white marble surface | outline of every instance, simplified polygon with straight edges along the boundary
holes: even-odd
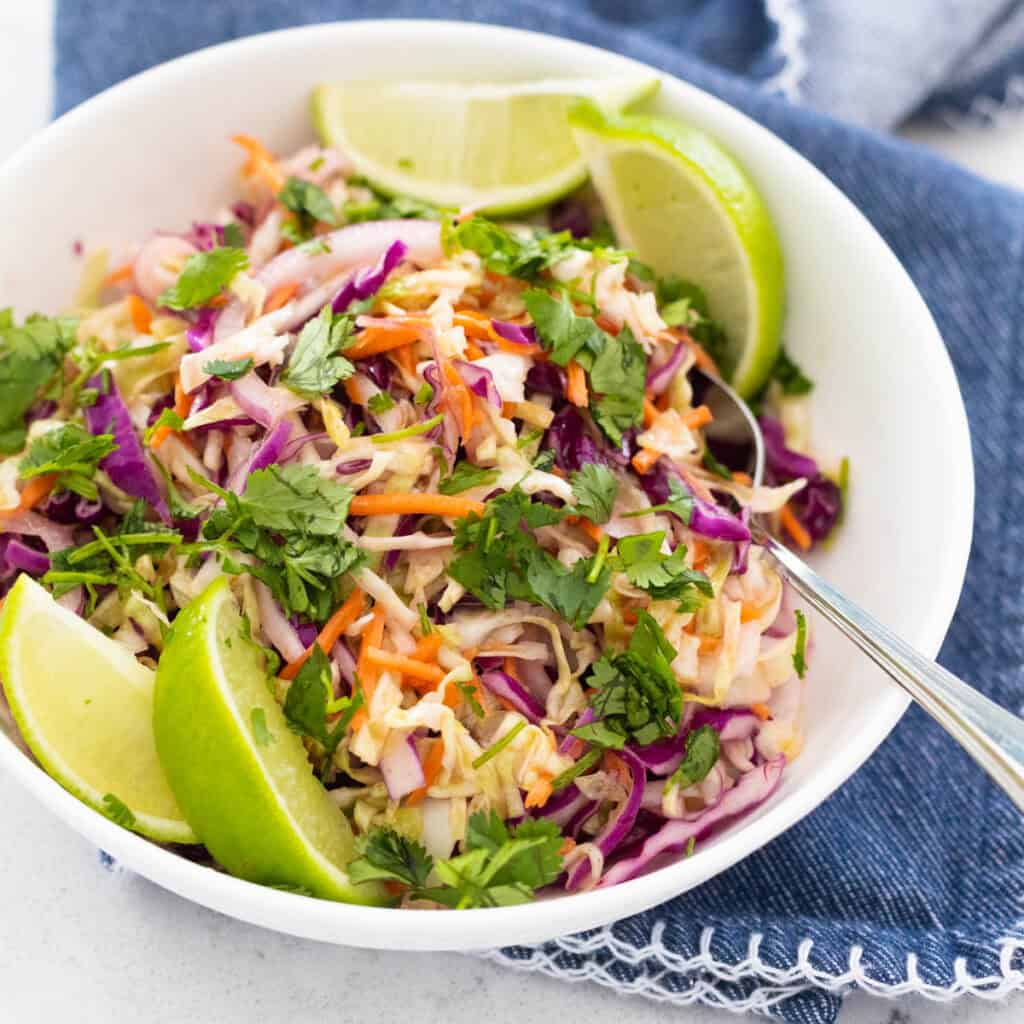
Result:
[[[574,985],[509,971],[460,955],[399,954],[338,948],[283,936],[240,923],[188,903],[136,877],[112,874],[100,865],[95,849],[46,813],[6,776],[0,773],[0,1023],[61,1020],[87,1024],[134,1020],[147,1024],[289,1022],[293,1024],[388,1024],[407,1021],[452,1022],[547,1020],[616,1024],[626,1015],[632,1024],[678,1019],[693,1024],[726,1024],[733,1016],[700,1008],[671,1009],[636,997],[621,997],[589,983]],[[50,44],[51,0],[0,0],[0,160],[46,122],[50,98]],[[844,1005],[841,1024],[1014,1024],[1024,1018],[1024,995],[1001,1005],[962,1000],[945,1007],[912,998],[888,1002],[857,994]],[[1024,187],[1024,116],[1005,117],[995,130],[950,136],[918,127],[909,134],[989,177]]]

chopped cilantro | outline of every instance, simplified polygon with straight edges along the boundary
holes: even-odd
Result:
[[[414,402],[419,405],[424,405],[430,402],[434,396],[434,389],[428,382],[424,382],[414,396]]]
[[[466,249],[476,252],[489,271],[530,281],[535,280],[541,272],[567,256],[577,246],[569,231],[552,233],[535,230],[513,232],[481,216],[475,216],[456,224],[446,222],[441,236],[446,254]]]
[[[644,392],[646,377],[646,357],[642,347],[634,338],[628,326],[624,326],[616,339],[605,346],[594,362],[590,374],[591,389],[599,396],[592,406],[592,414],[598,425],[615,445],[620,445],[626,431],[642,422]]]
[[[196,253],[189,257],[175,283],[161,294],[157,300],[159,306],[175,310],[183,310],[205,305],[231,283],[237,274],[248,267],[248,258],[244,249],[232,247],[220,247],[208,251]]]
[[[28,317],[21,327],[15,327],[10,309],[0,310],[0,454],[14,454],[23,447],[26,435],[25,414],[46,386],[59,379],[65,356],[74,343],[78,322],[67,318]]]
[[[792,660],[794,668],[799,678],[803,679],[806,672],[806,649],[807,627],[806,619],[802,611],[798,609],[795,613],[796,625],[796,641]]]
[[[703,725],[687,734],[682,761],[666,782],[664,789],[667,792],[678,786],[684,789],[701,782],[706,778],[718,760],[720,751],[720,741],[718,732],[711,725]]]
[[[476,487],[488,485],[496,481],[500,475],[497,470],[478,467],[466,461],[460,461],[454,467],[451,474],[440,481],[438,489],[441,494],[448,495],[454,495]]]
[[[605,524],[611,517],[612,509],[618,489],[617,479],[608,467],[595,463],[587,463],[581,469],[570,474],[575,506],[574,513],[585,517],[595,524]]]
[[[227,381],[235,381],[244,376],[253,369],[254,361],[251,357],[235,360],[212,360],[203,365],[203,371],[209,375]]]
[[[667,557],[660,552],[665,538],[664,530],[651,533],[620,538],[616,548],[618,560],[633,585],[645,591],[655,600],[679,600],[678,611],[694,611],[703,604],[703,599],[715,596],[712,586],[705,573],[688,567],[685,561],[686,547],[680,543]]]
[[[722,479],[728,481],[732,481],[732,474],[728,467],[719,461],[714,455],[709,448],[705,448],[702,458],[702,464],[712,473]]]
[[[341,211],[344,221],[350,224],[376,220],[415,219],[441,220],[445,211],[427,202],[402,194],[387,196],[374,190],[365,179],[353,176],[346,182],[350,186],[362,186],[368,188],[373,195],[366,203],[348,199],[342,206]]]
[[[384,391],[380,391],[370,397],[367,403],[367,407],[371,413],[377,414],[386,412],[394,408],[395,402],[391,395]]]
[[[110,434],[92,435],[76,424],[68,424],[47,432],[34,440],[19,465],[19,475],[23,480],[50,473],[56,476],[54,490],[69,490],[91,501],[95,501],[99,494],[93,479],[100,461],[119,447]]]
[[[311,182],[293,176],[288,178],[283,188],[277,197],[281,204],[296,215],[298,231],[304,239],[310,235],[316,222],[323,222],[333,226],[338,224],[337,211],[324,191]]]
[[[665,512],[674,514],[680,518],[684,525],[688,525],[692,514],[694,501],[692,497],[675,478],[669,478],[670,499],[666,502],[633,512],[624,514],[626,518],[643,516],[653,513]]]
[[[421,844],[389,828],[378,827],[357,839],[357,857],[348,865],[348,873],[353,882],[360,883],[370,881],[396,881],[413,888],[423,888],[433,867],[433,859]]]
[[[333,314],[328,303],[322,309],[319,315],[308,322],[302,329],[294,349],[282,374],[282,382],[292,390],[304,396],[309,396],[327,393],[340,381],[352,376],[355,370],[351,362],[339,353],[351,336],[354,320],[349,314]]]
[[[485,716],[485,712],[477,697],[477,687],[471,682],[456,682],[457,688],[472,711],[476,716],[481,718]]]
[[[223,226],[222,238],[224,247],[237,248],[241,249],[245,247],[245,234],[240,224],[236,222],[229,222]]]
[[[784,395],[791,396],[799,396],[809,394],[814,386],[813,381],[805,375],[799,366],[793,361],[784,348],[781,348],[769,378],[778,382]]]
[[[566,296],[554,297],[542,290],[534,289],[524,293],[523,299],[542,345],[549,353],[552,360],[562,366],[566,365],[574,358],[586,368],[591,366],[595,357],[614,341],[589,317],[576,315]]]
[[[176,432],[184,427],[185,420],[171,407],[166,407],[152,424],[145,429],[143,436],[143,442],[148,448],[154,436],[164,427],[168,427]]]

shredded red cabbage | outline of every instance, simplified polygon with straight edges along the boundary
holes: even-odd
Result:
[[[538,723],[545,717],[545,708],[520,682],[502,670],[494,670],[483,673],[480,678],[483,684],[489,691],[513,705],[521,714],[534,724]]]
[[[353,274],[344,284],[332,303],[333,313],[341,313],[346,311],[352,302],[367,299],[379,290],[388,276],[402,260],[409,249],[403,241],[394,240],[387,249],[377,264],[373,267],[361,269]]]
[[[559,468],[566,472],[577,471],[588,463],[607,464],[607,459],[597,444],[587,431],[585,421],[574,406],[566,406],[554,419],[549,427],[544,439],[544,447],[555,452],[556,464]]]
[[[537,343],[536,329],[531,325],[521,326],[507,321],[491,320],[492,327],[497,334],[504,339],[515,344],[530,345]]]

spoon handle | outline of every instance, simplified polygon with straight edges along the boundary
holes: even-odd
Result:
[[[819,576],[787,548],[769,536],[761,540],[786,573],[793,588],[851,640],[895,681],[959,743],[1005,792],[1020,810],[1024,812],[1024,721],[993,702],[937,664],[919,653]]]

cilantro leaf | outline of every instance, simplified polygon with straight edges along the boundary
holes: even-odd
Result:
[[[798,609],[794,613],[796,621],[796,641],[792,660],[794,668],[799,678],[803,679],[806,672],[806,653],[807,623],[803,612]]]
[[[689,524],[692,515],[694,503],[692,495],[684,489],[677,479],[670,477],[668,483],[671,498],[666,502],[625,514],[625,518],[644,516],[653,513],[665,512],[675,514],[685,525]]]
[[[581,629],[588,621],[608,589],[612,572],[610,565],[598,563],[596,555],[578,560],[569,570],[548,553],[538,547],[532,550],[526,561],[525,575],[534,599],[557,613],[577,629]],[[600,566],[594,580],[589,579],[596,566]]]
[[[289,685],[283,708],[285,716],[292,731],[313,738],[325,749],[325,766],[329,764],[337,747],[345,735],[352,719],[364,702],[361,690],[356,690],[354,696],[332,700],[332,689],[330,661],[319,645],[314,643],[309,656]],[[327,722],[328,717],[339,712],[341,716],[333,727],[329,728]]]
[[[534,281],[541,272],[570,254],[577,244],[568,231],[553,233],[534,230],[518,233],[514,233],[481,216],[475,216],[456,224],[446,223],[442,238],[446,255],[464,248],[477,252],[488,271]]]
[[[682,692],[670,664],[676,654],[655,620],[646,612],[641,610],[626,652],[613,656],[605,655],[593,667],[587,682],[595,689],[588,703],[603,728],[600,732],[589,725],[574,730],[574,734],[597,743],[599,733],[606,740],[619,738],[644,745],[675,734],[679,726],[682,710]]]
[[[136,824],[135,815],[125,803],[113,793],[106,793],[102,799],[104,813],[115,823],[126,829],[132,829]]]
[[[680,543],[668,556],[662,554],[661,550],[665,537],[664,530],[651,533],[620,538],[616,549],[618,560],[633,585],[645,591],[656,600],[679,600],[678,611],[694,611],[703,604],[703,599],[715,596],[710,581],[704,573],[688,567],[685,561],[686,547]]]
[[[348,186],[360,186],[368,189],[371,193],[371,198],[366,201],[348,200],[342,205],[341,212],[345,223],[350,224],[376,220],[411,219],[424,219],[441,221],[446,211],[428,202],[403,194],[388,196],[376,191],[365,178],[354,175],[347,180]]]
[[[390,828],[377,827],[356,841],[359,856],[348,864],[347,872],[354,883],[370,881],[397,881],[415,889],[423,888],[433,868],[433,859],[422,845]]]
[[[333,536],[340,532],[347,516],[352,494],[346,485],[321,477],[315,466],[291,465],[281,467],[276,464],[250,474],[243,496],[246,506],[256,525],[283,533],[299,531],[316,535]]]
[[[327,393],[340,381],[351,377],[355,370],[351,362],[339,353],[350,337],[353,326],[353,317],[344,314],[334,315],[329,303],[321,309],[320,314],[304,326],[282,374],[282,382],[295,392],[307,396]]]
[[[239,223],[233,221],[224,225],[222,234],[223,246],[227,247],[244,249],[246,244],[245,237],[245,232]]]
[[[791,358],[783,347],[779,353],[771,373],[771,379],[778,381],[783,393],[788,396],[796,396],[805,395],[811,392],[814,386],[813,381],[804,374],[802,370]]]
[[[24,417],[44,387],[57,378],[65,357],[75,340],[78,322],[65,318],[29,317],[21,327],[15,327],[10,309],[0,311],[0,454],[13,454],[23,447],[26,434]]]
[[[524,292],[523,299],[542,345],[550,354],[552,360],[562,366],[566,365],[574,358],[586,368],[590,367],[595,357],[615,342],[596,323],[592,318],[576,314],[566,296],[554,297],[542,290],[535,289]]]
[[[391,395],[384,391],[380,391],[369,398],[367,402],[367,407],[371,413],[377,414],[386,412],[395,407],[395,402]]]
[[[644,391],[646,379],[646,357],[642,347],[635,339],[628,326],[624,326],[616,339],[610,340],[596,358],[590,371],[591,389],[600,396],[593,405],[593,415],[596,422],[614,444],[620,445],[625,432],[642,422]]]
[[[308,232],[316,222],[320,221],[335,227],[338,222],[337,214],[333,205],[324,191],[313,183],[297,177],[292,176],[287,179],[283,188],[277,196],[279,202],[298,216],[302,228]]]
[[[719,366],[727,380],[734,368],[735,356],[731,350],[724,330],[719,323],[711,318],[706,295],[700,287],[675,275],[669,275],[659,280],[656,292],[657,300],[661,315],[668,325],[685,328],[695,340],[699,342]]]
[[[438,489],[441,494],[448,495],[454,495],[476,487],[488,485],[496,481],[500,475],[498,470],[478,467],[466,461],[460,461],[455,466],[450,475],[444,478],[439,482]]]
[[[23,480],[50,473],[56,476],[55,489],[72,491],[91,501],[96,501],[98,490],[93,479],[100,461],[119,447],[110,434],[92,435],[76,424],[68,424],[49,431],[34,440],[19,465],[19,475]]]
[[[587,463],[581,469],[570,474],[575,506],[575,514],[585,517],[595,524],[604,524],[610,519],[618,487],[617,479],[608,467],[595,463]]]
[[[168,427],[172,430],[181,430],[184,426],[185,420],[171,407],[165,407],[157,418],[143,433],[143,442],[148,448],[153,437],[159,432],[162,427]]]
[[[248,267],[248,258],[244,249],[231,247],[221,247],[193,254],[186,262],[175,283],[163,292],[157,300],[159,306],[175,310],[183,310],[205,305],[231,283],[237,274]]]
[[[203,365],[203,371],[209,375],[227,381],[236,381],[244,376],[253,369],[254,361],[251,357],[235,360],[212,360]]]
[[[722,479],[728,481],[732,481],[732,474],[728,467],[719,461],[714,455],[709,448],[705,448],[702,458],[702,464],[712,473]]]
[[[718,732],[710,725],[704,725],[688,733],[686,739],[683,760],[665,783],[665,793],[678,786],[685,789],[704,780],[717,762],[720,754],[720,740]]]

